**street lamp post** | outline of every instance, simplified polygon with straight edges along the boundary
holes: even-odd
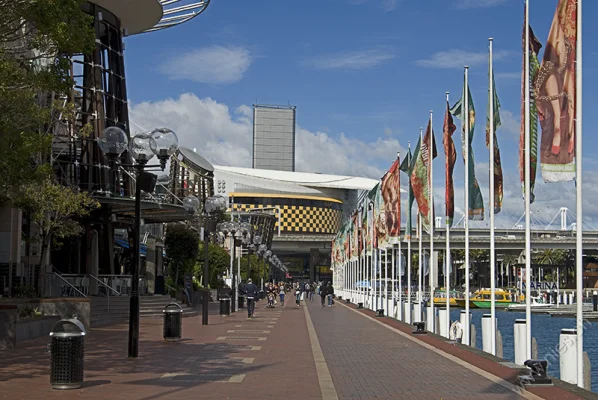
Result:
[[[215,213],[225,211],[227,207],[225,198],[221,196],[214,196],[206,199],[204,207],[204,211],[205,221],[203,229],[204,229],[204,257],[203,280],[203,284],[204,292],[202,298],[202,325],[208,325],[209,289],[209,238],[211,233],[214,229],[212,225],[214,222],[213,218]]]
[[[217,229],[226,236],[230,233],[231,235],[231,244],[232,242],[231,255],[232,263],[231,270],[232,280],[231,284],[232,288],[232,302],[231,311],[235,313],[236,309],[234,302],[236,299],[236,283],[234,267],[234,261],[236,257],[236,235],[240,230],[241,227],[239,222],[233,222],[227,222],[221,223]]]
[[[138,357],[139,333],[139,282],[140,260],[141,192],[141,179],[148,162],[155,154],[160,162],[160,168],[164,170],[167,160],[178,149],[178,138],[172,130],[165,128],[156,129],[149,134],[143,133],[136,135],[128,142],[126,133],[121,129],[115,126],[104,129],[98,139],[98,146],[108,157],[113,165],[129,144],[127,149],[137,164],[120,166],[134,168],[136,173],[135,216],[133,229],[134,233],[134,245],[129,322],[128,357]]]

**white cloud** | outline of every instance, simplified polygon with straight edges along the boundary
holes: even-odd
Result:
[[[154,102],[146,102],[130,105],[131,122],[141,130],[148,130],[152,127],[166,126],[176,132],[181,146],[196,148],[199,153],[215,164],[250,167],[252,158],[252,108],[246,105],[233,109],[210,98],[201,99],[189,92],[176,99],[170,99]],[[396,151],[404,151],[397,138],[380,136],[368,141],[349,138],[342,134],[334,135],[322,131],[312,132],[298,126],[296,134],[296,160],[297,170],[302,171],[363,176],[379,179],[396,157]]]
[[[188,80],[201,83],[226,84],[237,82],[242,79],[245,73],[250,66],[253,59],[251,53],[245,48],[232,46],[228,47],[214,45],[190,51],[173,57],[163,62],[160,66],[160,71],[171,79],[180,80]]]
[[[361,5],[367,3],[379,3],[380,8],[385,12],[389,12],[393,11],[397,9],[398,5],[402,0],[377,0],[372,2],[369,0],[349,0],[350,5]]]
[[[416,64],[424,67],[450,69],[461,69],[465,66],[475,67],[473,66],[483,65],[488,63],[488,52],[472,52],[460,49],[453,49],[446,51],[442,51],[435,53],[430,57],[426,59],[417,60]],[[505,51],[495,51],[492,58],[496,61],[503,59],[509,55],[509,52]]]
[[[501,127],[498,128],[497,135],[500,135],[501,131],[507,132],[513,138],[518,140],[520,135],[520,119],[519,115],[514,115],[511,111],[504,109],[500,109],[501,123]]]
[[[456,5],[455,3],[456,8],[462,9],[479,8],[484,8],[496,6],[506,3],[507,0],[457,0]]]
[[[306,61],[306,65],[320,69],[338,69],[359,70],[371,68],[391,59],[395,58],[395,55],[385,49],[379,48],[377,49],[372,49],[349,52],[331,54],[317,57]]]

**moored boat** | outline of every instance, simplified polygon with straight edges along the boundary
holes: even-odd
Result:
[[[475,292],[473,297],[469,300],[478,308],[491,308],[492,298],[492,294],[490,289],[482,289]],[[512,299],[511,293],[502,289],[495,289],[495,308],[506,308],[511,305],[516,304]]]

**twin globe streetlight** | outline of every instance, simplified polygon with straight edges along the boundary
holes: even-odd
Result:
[[[126,133],[120,127],[112,126],[103,130],[96,141],[102,152],[108,156],[112,171],[120,155],[127,149],[137,164],[132,165],[120,164],[125,167],[133,167],[137,170],[136,180],[134,235],[134,258],[131,287],[128,354],[129,357],[137,357],[139,341],[139,282],[140,260],[140,236],[141,214],[141,179],[148,161],[157,156],[162,170],[166,168],[166,163],[170,157],[178,148],[178,137],[173,131],[167,128],[158,128],[149,133],[141,133],[136,135],[129,141]]]

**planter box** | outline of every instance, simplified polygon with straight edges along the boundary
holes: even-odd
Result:
[[[60,320],[60,316],[45,316],[42,317],[20,320],[16,322],[16,342],[32,339],[42,336],[48,336],[54,324]]]
[[[0,304],[0,350],[12,349],[16,347],[16,331],[17,309],[17,305],[4,305]]]

